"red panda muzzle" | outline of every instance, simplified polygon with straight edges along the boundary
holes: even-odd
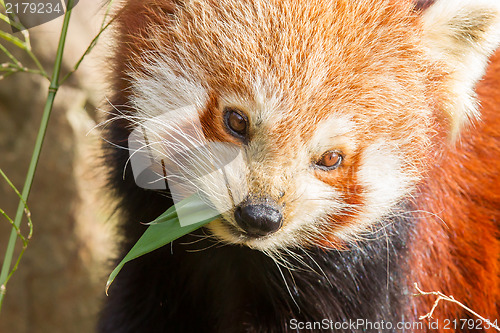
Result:
[[[235,209],[234,216],[236,223],[244,230],[246,235],[250,237],[260,237],[268,235],[277,231],[281,228],[282,224],[283,218],[280,208],[274,200],[267,199],[265,200],[252,200],[251,202],[245,201],[242,203]]]

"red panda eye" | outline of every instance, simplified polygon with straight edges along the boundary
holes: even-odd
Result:
[[[231,134],[239,138],[244,138],[247,136],[247,132],[248,122],[247,117],[243,115],[240,111],[230,108],[226,108],[224,112],[224,121],[226,126]]]
[[[342,162],[343,158],[341,154],[338,152],[333,151],[329,151],[325,153],[321,156],[321,157],[316,164],[318,166],[322,169],[327,170],[332,170],[338,168]]]

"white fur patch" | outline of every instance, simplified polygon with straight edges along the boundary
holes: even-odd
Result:
[[[338,150],[346,149],[350,152],[355,150],[356,147],[355,142],[355,123],[352,119],[352,116],[336,114],[319,123],[310,141],[311,149],[313,155],[318,156],[329,150],[340,149]]]
[[[413,170],[405,170],[403,163],[403,158],[396,148],[381,140],[379,140],[364,150],[358,174],[358,180],[366,190],[363,195],[365,200],[361,213],[358,220],[359,226],[363,228],[390,212],[391,208],[403,197],[408,194],[411,187],[417,180],[414,176]]]
[[[132,106],[138,113],[138,117],[142,117],[146,119],[160,116],[167,112],[172,112],[175,110],[194,105],[199,111],[204,107],[208,99],[208,94],[206,90],[193,74],[177,65],[172,61],[164,57],[157,59],[153,62],[145,64],[146,74],[134,71],[130,73],[132,80],[131,85],[132,95],[131,100]]]
[[[185,199],[195,194],[200,194],[205,201],[208,208],[221,213],[231,210],[245,198],[248,192],[246,185],[242,180],[246,178],[246,168],[241,148],[234,144],[223,142],[215,142],[209,141],[204,137],[196,108],[193,106],[167,112],[161,116],[152,118],[139,124],[129,137],[130,161],[136,182],[138,186],[149,189],[166,189],[166,182],[176,205]],[[186,219],[178,212],[181,225],[193,222]]]

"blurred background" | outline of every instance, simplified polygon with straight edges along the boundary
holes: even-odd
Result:
[[[93,332],[100,304],[105,297],[105,283],[111,267],[108,261],[113,254],[111,212],[107,207],[111,202],[103,188],[103,170],[99,162],[100,129],[95,127],[99,122],[99,108],[106,108],[106,93],[105,82],[106,64],[105,55],[109,54],[110,38],[105,34],[74,76],[61,87],[57,95],[40,160],[28,204],[32,215],[34,234],[17,271],[7,286],[7,293],[0,315],[0,332],[18,333],[55,332]],[[25,73],[17,73],[0,80],[0,167],[18,188],[22,189],[47,95],[48,81],[41,76]],[[100,28],[104,11],[101,1],[81,0],[73,10],[64,54],[63,75],[74,66]],[[33,49],[48,73],[51,75],[63,17],[59,18],[29,30]],[[19,199],[4,180],[0,178],[0,208],[14,218]],[[2,262],[11,228],[7,220],[0,216],[0,262]],[[35,67],[27,55],[8,46],[23,64]],[[11,32],[8,24],[1,24],[0,30]],[[0,64],[9,60],[2,53]],[[16,254],[22,249],[19,242]],[[23,223],[26,232],[26,218]],[[6,47],[6,41],[0,41]]]

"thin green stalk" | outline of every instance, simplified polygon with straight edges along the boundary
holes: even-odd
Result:
[[[28,34],[26,30],[26,33],[24,34],[25,42],[26,47],[25,50],[33,61],[42,75],[48,79],[49,79],[49,76],[48,75],[41,64],[38,59],[32,51],[29,37],[29,32]],[[72,1],[74,0],[70,0]]]
[[[61,83],[62,84],[77,70],[84,59],[92,50],[95,46],[100,36],[114,20],[115,19],[113,19],[104,26],[94,38],[89,45],[84,53],[77,62],[72,70],[69,72],[62,78]]]
[[[3,74],[0,75],[0,80],[2,80],[6,78],[15,73],[17,72],[13,71],[11,72],[7,72]]]
[[[32,51],[29,37],[29,33],[27,31],[23,32],[23,36],[25,40],[24,42],[20,39],[10,34],[0,30],[0,37],[8,42],[25,51],[33,61],[42,75],[48,79],[50,79],[48,75],[41,64],[38,59]]]
[[[6,214],[7,213],[0,208],[0,214],[4,216],[8,220],[12,227],[16,232],[18,236],[22,242],[22,249],[15,263],[4,284],[0,289],[0,293],[3,294],[7,291],[5,287],[11,277],[16,271],[32,236],[33,232],[33,226],[31,218],[31,214],[28,207],[26,203],[23,199],[21,194],[1,169],[0,170],[0,174],[8,184],[14,191],[22,202],[25,208],[24,213],[28,220],[29,233],[27,237],[23,236],[19,227],[15,225],[14,221]],[[0,303],[0,310],[1,312],[2,303]]]
[[[109,22],[105,23],[110,13],[112,5],[113,0],[108,2],[108,6],[105,12],[102,23],[99,31],[97,35],[93,39],[83,54],[79,59],[71,71],[66,74],[61,80],[62,85],[73,73],[77,71],[80,65],[88,54],[90,53],[97,43],[101,35],[113,22],[115,18],[112,18]]]
[[[13,17],[13,19],[11,19],[7,16],[3,14],[0,13],[0,19],[1,19],[13,27],[20,31],[21,31],[25,28],[16,16]]]
[[[0,208],[0,214],[4,216],[15,230],[18,235],[18,236],[22,241],[25,246],[27,244],[27,240],[26,239],[22,234],[20,228],[19,228],[15,225],[13,220],[10,217],[4,210]]]
[[[25,44],[23,41],[16,37],[10,34],[0,30],[0,38],[1,38],[13,44],[19,48],[25,50],[27,49]]]
[[[1,13],[0,14],[0,19],[4,21],[13,27],[19,30],[21,30],[25,28],[20,24],[10,19],[9,18],[9,17]]]
[[[44,109],[42,119],[36,141],[34,150],[25,181],[22,192],[22,197],[19,203],[14,222],[19,229],[25,208],[24,204],[27,200],[30,192],[44,139],[51,113],[55,96],[59,87],[59,79],[64,49],[71,13],[71,9],[68,9],[65,14],[60,37],[54,66],[54,70],[48,92],[48,97]],[[14,250],[17,239],[17,233],[14,227],[12,228],[0,275],[0,306],[3,302],[6,289],[6,282],[9,277]],[[72,8],[73,0],[68,0],[68,8]]]
[[[15,64],[9,63],[5,63],[1,65],[0,66],[0,72],[15,73],[20,72],[31,73],[33,74],[42,75],[43,77],[43,73],[36,69],[32,69],[25,67],[21,64],[20,66]]]
[[[19,67],[22,66],[21,62],[16,58],[15,58],[9,50],[2,45],[0,43],[0,50],[4,52],[4,54],[6,54],[13,63],[14,64],[18,65]]]

